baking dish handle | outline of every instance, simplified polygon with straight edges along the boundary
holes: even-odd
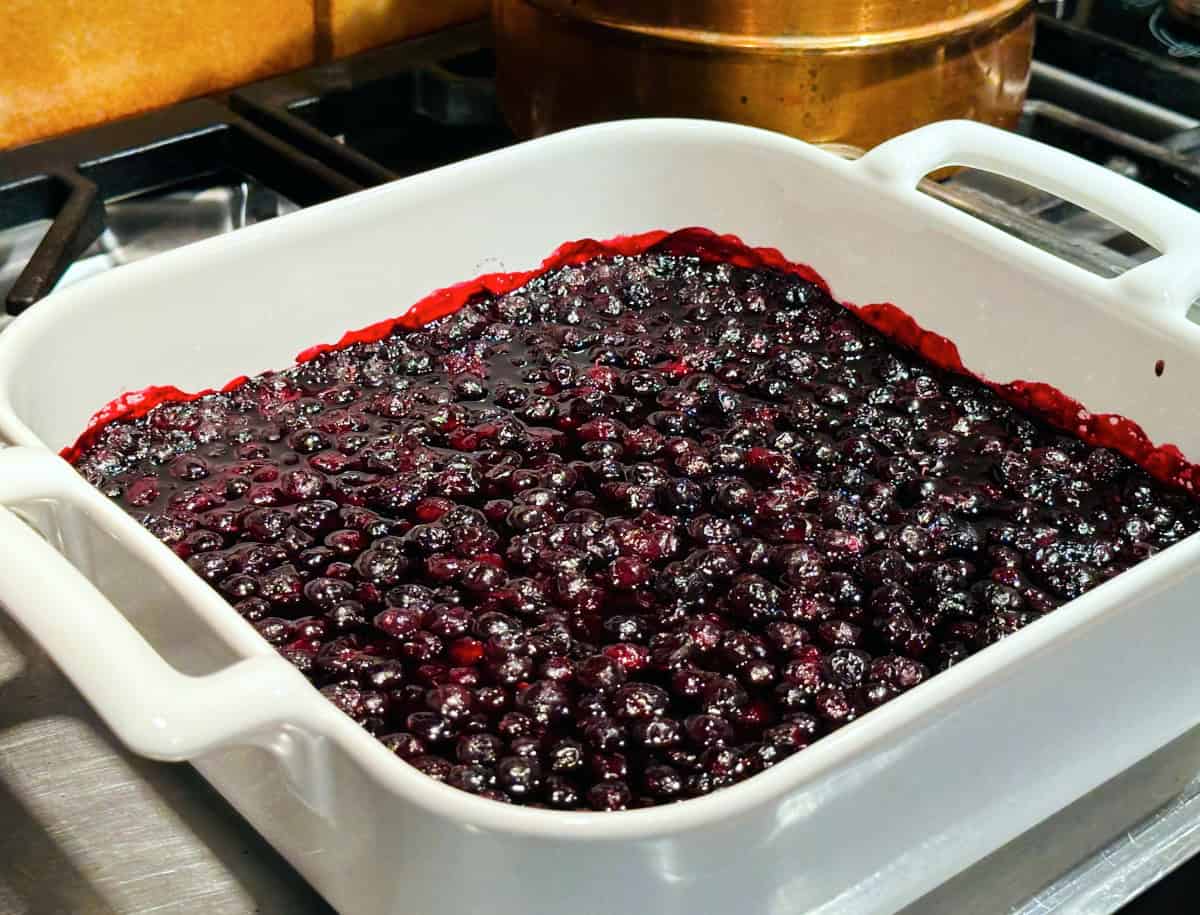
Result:
[[[282,721],[285,710],[303,707],[289,697],[312,688],[292,665],[273,653],[245,659],[207,676],[187,676],[169,665],[105,596],[59,552],[6,506],[36,498],[68,502],[88,515],[92,496],[105,503],[104,496],[85,485],[68,463],[45,449],[15,447],[0,449],[0,595],[0,604],[44,649],[120,739],[136,753],[159,760],[176,761],[189,760],[219,747],[247,741]]]
[[[1200,213],[1095,163],[1019,135],[973,121],[957,120],[928,125],[888,141],[863,155],[857,164],[896,188],[915,193],[918,182],[929,173],[948,166],[963,166],[981,169],[1027,183],[1087,209],[1132,232],[1161,252],[1161,256],[1108,281],[1122,297],[1142,302],[1167,317],[1183,320],[1189,306],[1200,296]]]

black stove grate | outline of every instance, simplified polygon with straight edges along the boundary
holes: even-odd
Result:
[[[105,227],[105,204],[213,175],[236,174],[257,180],[303,207],[362,189],[363,183],[339,172],[214,101],[202,100],[0,153],[0,230],[48,219],[53,222],[5,298],[8,314],[19,314],[50,292],[72,262],[100,236]]]
[[[253,84],[233,93],[229,102],[235,110],[312,156],[368,185],[421,172],[509,145],[516,140],[501,117],[496,99],[490,29],[486,23],[476,23]]]
[[[1064,149],[1113,169],[1189,206],[1200,210],[1200,132],[1195,128],[1178,132],[1155,142],[1049,102],[1035,99],[1025,105],[1025,131],[1034,139]]]
[[[1127,0],[1101,0],[1090,4],[1073,4],[1062,20],[1039,14],[1035,53],[1040,60],[1117,90],[1194,118],[1200,118],[1200,38],[1196,38],[1196,53],[1193,57],[1179,50],[1193,45],[1166,44],[1156,37],[1152,23],[1166,24],[1162,2],[1131,2]]]

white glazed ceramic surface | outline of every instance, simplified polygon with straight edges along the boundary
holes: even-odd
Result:
[[[904,905],[1192,726],[1200,719],[1196,569],[1200,539],[1190,538],[742,785],[682,805],[615,814],[572,814],[505,807],[433,783],[403,764],[324,700],[172,553],[54,456],[111,395],[165,382],[193,390],[287,363],[303,348],[400,312],[430,291],[485,272],[531,268],[564,240],[702,225],[813,265],[845,301],[892,301],[958,343],[966,364],[998,380],[1035,379],[1053,383],[1097,411],[1123,413],[1199,458],[1200,329],[1184,318],[1200,289],[1200,216],[1097,166],[1013,135],[963,122],[933,125],[885,144],[853,164],[778,135],[736,126],[686,121],[641,121],[597,126],[560,134],[336,201],[135,264],[54,295],[0,334],[0,437],[19,448],[0,450],[0,504],[25,508],[67,560],[10,512],[0,508],[0,602],[41,643],[124,741],[149,757],[191,761],[339,910],[356,915],[498,915],[888,912]],[[1097,211],[1153,243],[1164,256],[1113,281],[1089,275],[916,192],[918,178],[947,163],[976,165],[1025,180]]]

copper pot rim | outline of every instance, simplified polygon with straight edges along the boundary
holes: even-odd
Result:
[[[992,28],[1025,14],[1032,14],[1036,0],[997,0],[989,5],[948,20],[930,22],[915,26],[854,34],[822,35],[761,35],[624,21],[616,18],[584,13],[571,5],[551,0],[521,0],[546,14],[558,16],[626,35],[670,44],[729,51],[762,52],[780,54],[849,54],[885,51],[895,47],[943,43],[965,35]]]

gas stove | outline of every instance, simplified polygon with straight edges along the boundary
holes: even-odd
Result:
[[[497,107],[488,29],[480,23],[383,48],[110,125],[0,153],[0,324],[55,290],[159,252],[514,143]],[[124,753],[43,655],[0,614],[0,707],[0,861],[0,912],[265,912],[297,915],[329,909],[190,769],[149,764]],[[1065,0],[1054,15],[1041,14],[1031,92],[1019,130],[1102,164],[1200,209],[1200,35],[1169,15],[1167,0]],[[1188,891],[1196,864],[1158,885],[1143,903],[1129,901],[1200,850],[1199,730],[1178,741],[976,866],[914,907],[909,915],[978,910],[1032,914],[1175,911],[1168,894]],[[1100,275],[1114,276],[1157,254],[1135,235],[1056,197],[984,172],[965,170],[942,182],[924,182],[924,191]],[[856,157],[854,148],[829,147],[830,154]]]
[[[495,149],[515,141],[496,107],[488,29],[476,24],[252,85],[220,98],[199,100],[0,154],[0,291],[7,316],[18,315],[51,291],[144,256],[290,212],[295,209]]]

